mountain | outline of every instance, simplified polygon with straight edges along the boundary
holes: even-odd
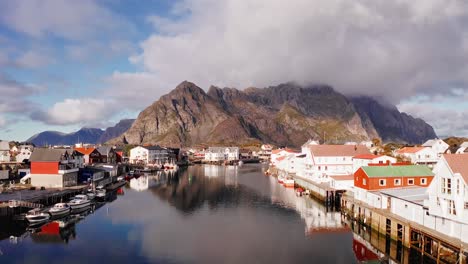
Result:
[[[108,141],[113,138],[117,137],[121,135],[129,129],[135,120],[136,119],[124,119],[119,121],[116,125],[112,127],[108,127],[100,137],[97,143],[104,143]]]
[[[100,129],[96,128],[83,128],[77,131],[67,134],[55,131],[47,131],[39,133],[25,141],[33,143],[37,146],[54,145],[71,145],[82,142],[89,143],[93,144],[98,143],[99,138],[103,135],[104,131]]]
[[[141,112],[129,130],[119,137],[110,141],[114,143],[125,141],[131,144],[158,144],[170,146],[190,146],[200,144],[238,144],[257,142],[266,142],[278,145],[299,146],[311,138],[329,143],[341,143],[347,141],[356,141],[380,138],[384,141],[396,141],[408,143],[419,143],[436,136],[432,127],[420,119],[416,119],[404,113],[400,113],[395,107],[386,106],[373,99],[365,97],[348,98],[326,85],[313,85],[305,87],[290,83],[264,88],[249,88],[242,91],[232,88],[210,87],[207,93],[193,83],[185,81]]]

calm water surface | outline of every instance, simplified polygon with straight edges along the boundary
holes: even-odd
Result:
[[[62,228],[55,222],[34,230],[27,231],[23,228],[15,228],[7,224],[0,225],[0,263],[212,263],[354,263],[359,262],[353,250],[356,235],[343,223],[340,214],[336,212],[327,212],[326,208],[309,198],[297,197],[292,189],[287,189],[277,183],[275,178],[262,175],[263,165],[245,165],[241,167],[229,166],[194,166],[176,173],[164,173],[153,176],[143,176],[130,182],[119,195],[112,196],[109,202],[97,205],[93,211],[85,213],[79,218],[61,222],[68,225]]]

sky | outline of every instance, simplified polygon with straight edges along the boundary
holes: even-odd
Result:
[[[136,118],[139,112],[184,80],[192,81],[206,90],[211,85],[243,89],[247,87],[264,87],[292,81],[301,84],[327,83],[346,95],[366,95],[381,98],[415,117],[422,118],[434,127],[438,135],[468,136],[468,1],[458,0],[243,0],[153,0],[141,1],[119,0],[30,0],[26,1],[4,0],[0,2],[0,139],[22,141],[39,132],[46,130],[69,132],[85,127],[109,127],[124,118]]]

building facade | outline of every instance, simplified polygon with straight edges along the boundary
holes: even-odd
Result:
[[[204,160],[207,161],[211,162],[222,161],[229,160],[227,161],[239,160],[240,152],[239,148],[237,147],[210,147],[205,151],[205,155]]]

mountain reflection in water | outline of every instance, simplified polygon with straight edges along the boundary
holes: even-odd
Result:
[[[0,241],[0,249],[4,254],[0,259],[19,262],[40,258],[40,262],[73,263],[179,263],[351,263],[357,262],[353,249],[353,232],[343,223],[339,212],[328,212],[324,206],[309,198],[296,196],[293,189],[288,189],[277,183],[275,178],[264,176],[262,172],[265,168],[256,164],[241,166],[194,166],[174,172],[161,172],[132,179],[121,197],[114,196],[111,203],[107,203],[73,225],[73,232],[61,233],[58,236],[68,238],[68,244],[60,244],[48,243],[39,245],[32,234],[13,246],[6,240]],[[50,241],[58,240],[57,235],[47,235],[38,239]]]

